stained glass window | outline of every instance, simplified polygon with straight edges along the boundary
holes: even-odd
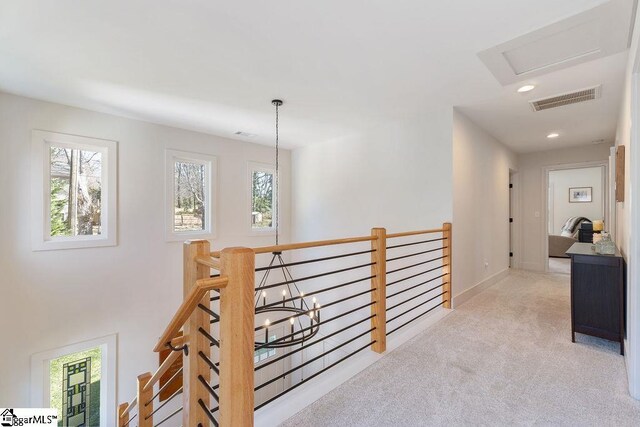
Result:
[[[58,410],[58,425],[74,427],[89,426],[100,426],[100,390],[101,368],[101,348],[96,348],[81,352],[67,355],[50,361],[50,406]]]

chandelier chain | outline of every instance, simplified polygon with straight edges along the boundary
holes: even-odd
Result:
[[[279,104],[275,102],[276,115],[275,128],[276,132],[275,147],[275,244],[278,245],[279,243]]]

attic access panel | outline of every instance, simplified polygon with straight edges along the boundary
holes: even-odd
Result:
[[[495,46],[478,53],[480,59],[502,85],[507,85],[624,51],[629,47],[631,35],[631,23],[635,8],[636,1],[610,1],[586,11]]]

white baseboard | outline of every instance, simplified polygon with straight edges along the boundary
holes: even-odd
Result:
[[[397,335],[390,337],[387,341],[387,352],[379,354],[369,350],[365,350],[295,389],[281,398],[274,401],[255,412],[254,423],[256,427],[272,427],[280,424],[320,398],[370,366],[390,352],[396,349],[421,332],[436,323],[452,311],[439,307],[432,312],[423,319],[398,331]]]
[[[452,298],[453,306],[454,308],[464,303],[484,290],[508,276],[510,271],[508,267],[482,281],[472,287],[457,295]]]

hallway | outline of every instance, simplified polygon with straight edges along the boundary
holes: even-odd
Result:
[[[463,305],[434,326],[287,421],[284,426],[358,426],[479,425],[604,425],[631,426],[640,423],[640,403],[629,397],[623,356],[618,355],[617,344],[579,334],[575,345],[570,342],[570,326],[569,276],[537,274],[515,270],[509,277],[493,286]]]

